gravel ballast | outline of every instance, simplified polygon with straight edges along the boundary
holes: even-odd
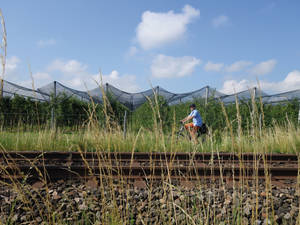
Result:
[[[163,182],[148,184],[142,181],[137,182],[133,185],[121,184],[111,181],[104,184],[93,180],[60,180],[54,183],[48,184],[38,181],[32,184],[16,185],[9,185],[1,184],[0,189],[0,223],[23,224],[177,224],[258,224],[296,224],[298,220],[299,208],[299,194],[295,183],[287,181],[287,183],[281,182],[266,183],[265,180],[257,180],[240,182],[227,181],[229,182],[211,181],[185,182],[169,184],[168,182]]]

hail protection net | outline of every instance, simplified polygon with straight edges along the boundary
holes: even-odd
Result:
[[[186,93],[178,94],[168,92],[168,93],[173,96],[169,99],[168,98],[168,103],[171,105],[173,105],[186,102],[190,102],[196,99],[202,99],[207,100],[213,98],[218,98],[223,96],[225,95],[208,86],[205,87],[195,91]],[[166,92],[168,91],[163,90]]]
[[[11,98],[17,96],[19,96],[32,99],[32,100],[43,101],[50,101],[50,96],[46,93],[44,93],[40,91],[27,88],[20,86],[4,80],[0,80],[0,86],[1,96],[3,97],[7,97]]]
[[[295,91],[291,91],[278,94],[266,96],[263,97],[262,100],[265,103],[275,104],[277,103],[289,101],[297,99],[300,99],[300,90],[293,90]]]
[[[165,101],[170,105],[194,101],[196,99],[202,99],[206,101],[214,99],[215,100],[220,100],[226,104],[234,103],[236,100],[241,101],[249,101],[253,98],[261,98],[264,104],[275,104],[296,99],[300,99],[300,89],[292,91],[271,95],[265,93],[256,88],[254,88],[229,95],[224,94],[211,87],[207,86],[191,92],[185,93],[172,93],[159,86],[137,93],[129,93],[121,90],[109,84],[106,84],[101,87],[98,87],[88,91],[81,91],[67,87],[60,83],[55,81],[36,90],[31,89],[20,86],[7,81],[3,81],[2,89],[0,86],[1,94],[2,96],[11,98],[17,95],[39,101],[50,101],[55,96],[65,98],[75,98],[81,101],[89,102],[91,101],[102,104],[103,100],[103,93],[115,100],[126,106],[129,110],[133,111],[146,102],[154,97],[155,94],[164,98]]]
[[[219,97],[222,102],[226,104],[232,103],[236,101],[236,99],[239,101],[248,101],[252,99],[250,98],[258,98],[267,96],[267,94],[261,91],[256,88],[251,88],[251,89],[239,92],[234,94],[228,95],[224,95]]]
[[[38,91],[45,93],[50,96],[56,95],[54,96],[63,98],[65,97],[68,98],[75,98],[79,100],[87,102],[92,100],[91,99],[87,92],[81,91],[76,90],[65,86],[58,82],[55,81],[51,83],[40,88],[38,88]]]
[[[107,93],[113,97],[115,99],[127,107],[132,111],[136,109],[141,105],[150,99],[153,98],[155,92],[157,92],[157,86],[156,88],[147,90],[142,92],[136,93],[130,93],[122,91],[111,85],[108,84],[106,85],[107,89]]]

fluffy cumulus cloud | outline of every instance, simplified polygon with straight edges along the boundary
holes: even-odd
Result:
[[[214,63],[210,61],[206,63],[204,67],[204,70],[207,71],[212,71],[219,72],[223,69],[224,65],[223,63]]]
[[[155,57],[152,63],[151,68],[151,73],[153,77],[160,78],[164,78],[183,77],[192,74],[194,71],[195,67],[201,63],[201,60],[194,57],[189,56],[177,57],[168,56],[161,54]]]
[[[104,75],[102,75],[102,82],[103,84],[108,83],[124,91],[131,92],[136,92],[140,90],[140,89],[136,83],[136,76],[126,74],[122,76],[120,76],[119,72],[115,70],[113,70],[110,74]],[[100,84],[101,84],[101,79],[100,74],[98,75],[94,75],[93,78],[95,80]]]
[[[248,61],[240,60],[242,61],[237,61],[233,63],[232,64],[225,67],[225,71],[230,73],[234,72],[238,72],[244,70],[244,69],[252,64],[252,62]]]
[[[37,43],[37,45],[38,47],[42,47],[51,46],[56,44],[56,40],[54,39],[47,39],[43,40],[39,40]]]
[[[239,72],[244,70],[247,69],[247,73],[249,73],[253,75],[264,75],[272,72],[277,63],[276,59],[272,59],[270,60],[264,61],[255,65],[251,68],[250,67],[253,63],[250,61],[243,60],[237,61],[229,65],[225,65],[224,63],[215,63],[211,61],[209,61],[205,64],[204,69],[206,71],[225,72],[230,73]]]
[[[16,56],[12,56],[6,60],[6,72],[4,78],[10,81],[32,89],[33,83],[36,88],[47,84],[55,80],[60,82],[65,85],[75,89],[84,90],[95,88],[100,83],[100,74],[92,73],[88,71],[88,65],[74,59],[68,60],[57,59],[50,63],[43,71],[39,71],[32,74],[32,79],[28,73],[27,79],[26,77],[21,78],[17,73],[18,67],[20,63],[20,59]],[[120,75],[118,71],[114,70],[109,74],[106,74],[102,76],[103,83],[109,83],[122,90],[130,92],[135,92],[139,91],[139,87],[137,84],[135,75],[123,74],[125,75]],[[0,70],[2,67],[0,64]]]
[[[234,80],[226,80],[223,85],[223,86],[220,91],[223,93],[228,94],[230,94],[246,90],[255,86],[256,86],[255,83],[245,79],[244,79],[240,81]]]
[[[100,74],[93,74],[88,71],[88,66],[85,64],[76,60],[66,60],[56,59],[47,67],[47,71],[50,73],[54,72],[61,76],[59,81],[68,86],[79,89],[84,90],[97,86],[97,84],[101,83]],[[136,82],[136,77],[133,75],[121,75],[114,69],[110,74],[106,75],[102,75],[102,83],[109,83],[125,91],[134,92],[138,90],[138,86]],[[39,73],[40,77],[46,76],[46,74]]]
[[[51,71],[59,71],[65,74],[70,75],[76,75],[85,74],[88,66],[74,59],[65,61],[67,60],[56,59],[58,60],[55,60],[48,66],[48,70]]]
[[[294,90],[299,89],[300,85],[300,72],[299,70],[295,70],[289,73],[288,73],[284,80],[277,82],[262,82],[262,87],[273,92],[282,92]]]
[[[274,67],[276,66],[277,62],[275,59],[270,59],[272,60],[268,60],[260,63],[256,65],[251,69],[251,73],[255,75],[263,75],[268,74],[273,71]]]
[[[14,56],[10,57],[6,59],[5,68],[5,75],[10,75],[14,72],[15,72],[20,62],[20,59],[18,57]],[[2,61],[0,64],[1,74],[2,74],[3,67],[2,65]]]
[[[4,79],[8,81],[12,82],[25,87],[32,88],[34,83],[35,87],[40,86],[50,81],[50,76],[48,73],[44,72],[38,72],[33,74],[31,79],[30,74],[29,70],[24,74],[23,72],[21,77],[20,69],[22,65],[21,66],[21,61],[18,57],[14,56],[7,58],[5,66],[5,74]],[[0,68],[2,72],[2,65],[0,65]]]
[[[35,72],[37,73],[33,73],[31,79],[30,79],[23,81],[22,80],[22,85],[26,87],[32,88],[36,88],[35,89],[43,86],[51,82],[51,75],[47,72]]]
[[[264,81],[260,81],[259,83],[262,90],[272,93],[275,93],[289,91],[299,89],[300,85],[300,72],[299,70],[295,70],[289,73],[288,73],[286,77],[282,80],[277,82]],[[227,94],[232,94],[232,93],[241,91],[246,90],[253,87],[258,86],[257,82],[244,79],[239,81],[235,80],[228,80],[224,82],[223,86],[220,91]]]
[[[212,20],[212,25],[216,28],[227,25],[229,23],[229,19],[228,17],[224,15],[221,15],[217,17]]]
[[[49,73],[43,72],[38,72],[34,73],[32,77],[34,78],[32,79],[39,80],[49,80],[51,79],[51,75],[50,77]]]
[[[17,57],[16,56],[12,56],[6,59],[4,75],[4,79],[7,80],[13,81],[17,78],[18,74],[18,68],[20,64],[21,60]],[[0,75],[2,78],[3,66],[1,60],[0,63]]]
[[[146,11],[142,14],[142,20],[137,27],[136,32],[136,38],[138,42],[143,49],[151,49],[179,39],[184,35],[187,29],[187,25],[196,18],[200,16],[200,10],[196,9],[189,5],[185,5],[183,8],[181,13],[174,13],[174,11],[169,11],[165,13]]]

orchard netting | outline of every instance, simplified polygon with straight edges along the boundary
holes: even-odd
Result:
[[[35,90],[28,88],[3,80],[0,87],[1,93],[1,97],[7,97],[12,98],[15,96],[19,96],[32,99],[33,100],[45,102],[50,102],[55,97],[75,98],[81,101],[88,102],[103,103],[103,93],[119,102],[132,111],[136,110],[140,106],[156,95],[162,97],[170,105],[174,105],[187,102],[191,102],[195,99],[202,99],[206,102],[214,100],[222,101],[226,104],[234,103],[236,100],[241,101],[249,101],[253,98],[257,99],[261,99],[264,104],[273,104],[300,99],[300,89],[287,92],[270,95],[256,88],[253,88],[230,95],[224,94],[211,87],[207,86],[191,92],[183,93],[172,93],[159,86],[137,93],[129,93],[121,90],[107,83],[101,87],[96,88],[88,91],[80,91],[66,86],[56,81],[42,87],[38,88]]]

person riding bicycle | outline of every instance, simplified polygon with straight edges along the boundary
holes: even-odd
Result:
[[[183,123],[184,123],[192,119],[193,121],[192,123],[188,123],[184,125],[187,130],[189,131],[192,138],[195,142],[197,142],[196,135],[198,131],[202,125],[202,119],[200,114],[196,108],[196,106],[195,104],[191,104],[190,107],[191,113],[185,118],[180,121]]]

